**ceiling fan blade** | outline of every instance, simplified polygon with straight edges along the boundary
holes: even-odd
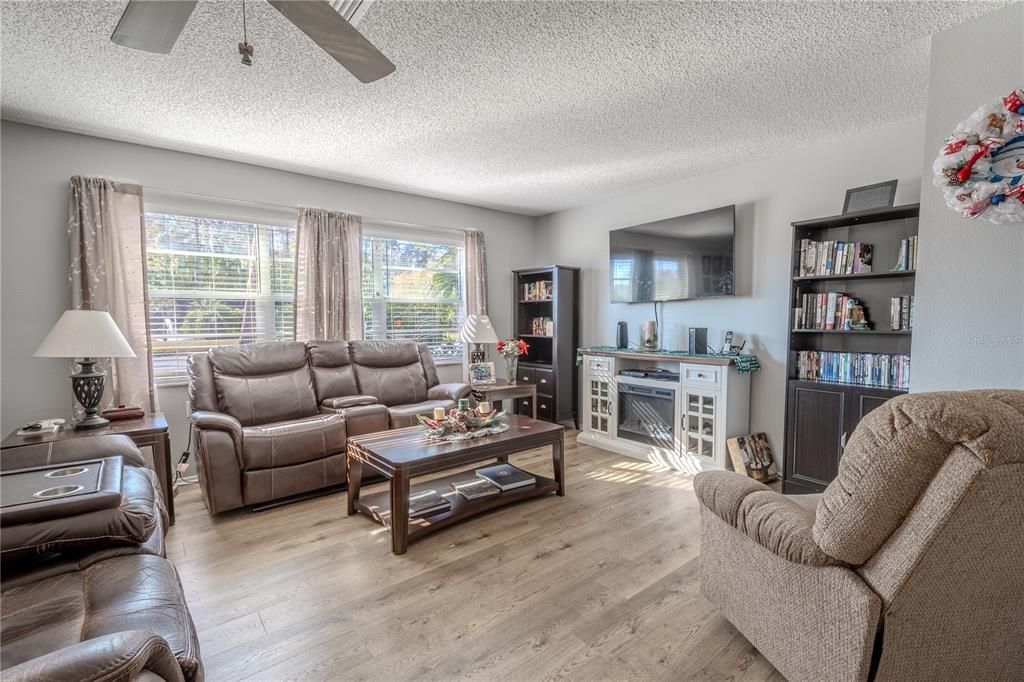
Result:
[[[197,4],[196,0],[130,0],[111,37],[111,41],[119,45],[149,52],[165,54],[170,53],[177,39]]]
[[[269,0],[270,4],[337,61],[364,83],[370,83],[390,74],[395,70],[395,65],[378,50],[325,0]]]

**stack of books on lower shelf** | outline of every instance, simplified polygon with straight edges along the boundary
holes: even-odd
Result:
[[[409,514],[410,518],[416,518],[430,515],[451,509],[451,502],[441,495],[435,490],[430,490],[425,490],[411,494],[409,498]]]
[[[809,381],[863,385],[896,390],[908,390],[910,377],[910,356],[872,353],[858,353],[823,351],[797,351],[798,379]]]
[[[452,482],[451,486],[458,494],[467,499],[477,499],[499,494],[506,491],[534,485],[537,481],[534,476],[510,464],[505,463],[475,470],[472,477],[467,475],[466,479]]]

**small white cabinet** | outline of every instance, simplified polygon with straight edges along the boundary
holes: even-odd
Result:
[[[684,452],[688,455],[705,459],[711,462],[715,461],[718,437],[723,429],[719,422],[718,395],[685,388],[683,394],[681,424],[681,439]]]
[[[586,390],[583,426],[585,430],[608,436],[614,436],[614,420],[615,408],[613,362],[611,358],[587,356],[585,372]]]

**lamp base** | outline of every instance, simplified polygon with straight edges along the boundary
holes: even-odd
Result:
[[[108,425],[111,422],[107,419],[98,415],[87,416],[83,419],[75,422],[73,426],[74,430],[84,430],[101,428]]]
[[[77,362],[80,366],[79,372],[71,376],[73,391],[76,398],[85,410],[84,418],[75,422],[74,429],[79,430],[101,428],[109,424],[109,420],[98,415],[98,408],[104,390],[105,374],[101,369],[96,367],[96,361],[89,358],[85,358]]]

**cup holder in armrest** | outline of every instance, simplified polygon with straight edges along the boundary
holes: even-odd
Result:
[[[67,485],[48,488],[34,493],[33,497],[41,499],[50,499],[64,497],[82,491],[84,487],[80,485]]]
[[[62,478],[76,476],[80,475],[88,471],[89,467],[75,466],[56,470],[43,474],[47,478]]]

